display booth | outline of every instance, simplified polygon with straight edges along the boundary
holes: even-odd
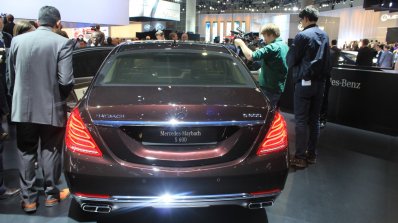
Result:
[[[395,98],[398,93],[398,71],[390,70],[382,70],[377,68],[369,69],[365,67],[347,66],[333,68],[331,75],[331,86],[329,92],[329,100],[327,121],[366,130],[377,132],[394,136],[398,136],[398,105]],[[288,112],[293,112],[293,103],[294,85],[291,79],[291,73],[288,77],[285,91],[281,98],[280,104],[281,110]]]

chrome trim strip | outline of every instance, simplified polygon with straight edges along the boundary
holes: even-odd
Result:
[[[254,195],[246,194],[248,193],[234,194],[208,195],[196,196],[178,195],[170,196],[171,200],[169,201],[165,201],[163,196],[113,196],[109,198],[97,198],[72,195],[77,199],[81,201],[85,200],[103,202],[120,203],[124,203],[141,204],[144,206],[160,206],[163,204],[167,204],[167,206],[179,206],[179,204],[190,203],[199,203],[197,204],[208,202],[218,202],[227,201],[242,200],[271,197],[279,195],[281,193],[280,191],[267,194]]]
[[[176,146],[176,145],[180,146],[184,146],[201,145],[216,145],[217,143],[217,142],[201,143],[158,143],[146,142],[142,141],[142,145],[146,145],[153,146],[161,145]]]
[[[183,127],[202,126],[247,126],[260,125],[265,124],[265,120],[261,120],[239,121],[211,121],[205,122],[207,121],[196,122],[174,121],[124,121],[104,120],[93,120],[94,125],[105,126],[115,127],[126,126],[162,126],[166,127],[177,126]]]

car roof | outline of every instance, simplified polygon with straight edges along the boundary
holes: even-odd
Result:
[[[352,54],[353,55],[357,55],[358,53],[358,51],[340,51],[343,53]]]
[[[96,47],[89,47],[77,48],[73,49],[73,54],[78,54],[84,52],[102,51],[110,51],[114,48],[116,47],[113,46],[100,46]]]
[[[178,49],[185,50],[183,49],[190,50],[201,50],[219,52],[228,54],[232,54],[230,50],[226,48],[223,44],[219,44],[200,42],[190,41],[182,42],[170,40],[164,40],[160,41],[156,40],[148,40],[144,41],[132,41],[124,43],[118,45],[116,51],[119,52],[150,49]]]

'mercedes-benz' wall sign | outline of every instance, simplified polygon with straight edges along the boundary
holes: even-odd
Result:
[[[359,82],[350,81],[346,79],[334,79],[330,78],[331,84],[332,86],[339,87],[347,88],[358,89],[358,90],[361,89],[361,83]]]
[[[398,15],[396,15],[382,14],[380,18],[382,22],[386,22],[385,21],[398,19]]]

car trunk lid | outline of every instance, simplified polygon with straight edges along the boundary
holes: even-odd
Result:
[[[128,86],[108,87],[94,87],[87,102],[88,111],[99,134],[111,152],[124,161],[151,165],[172,166],[187,166],[206,165],[229,161],[249,153],[252,147],[256,143],[259,136],[265,134],[261,129],[265,126],[269,110],[268,104],[259,89],[246,87],[203,87],[181,86],[177,87],[165,86]],[[118,95],[117,102],[114,95]],[[126,95],[124,98],[119,95]]]

